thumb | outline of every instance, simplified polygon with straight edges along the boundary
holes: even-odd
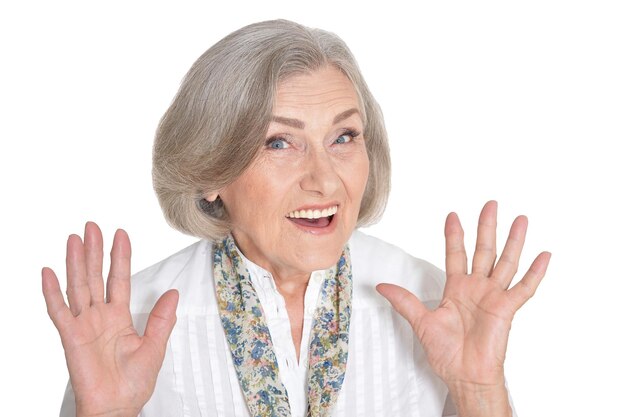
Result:
[[[149,316],[144,334],[144,337],[148,338],[157,346],[165,350],[164,348],[170,335],[176,321],[176,312],[179,296],[178,291],[174,289],[168,291],[161,296],[153,308]]]
[[[414,330],[415,331],[424,315],[429,311],[417,297],[406,289],[396,285],[383,283],[376,286],[377,291],[388,300],[395,310],[406,319]]]

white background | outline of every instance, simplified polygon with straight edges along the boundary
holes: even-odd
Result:
[[[65,240],[69,233],[80,233],[87,219],[100,223],[108,246],[116,227],[127,229],[134,245],[134,272],[195,241],[168,228],[151,189],[151,147],[154,130],[189,66],[210,44],[247,23],[280,17],[336,32],[349,44],[385,114],[393,155],[393,190],[384,221],[367,231],[401,246],[409,252],[443,267],[443,222],[448,211],[457,211],[465,225],[467,245],[472,246],[477,215],[485,200],[500,201],[500,243],[517,213],[527,214],[531,220],[523,267],[542,249],[554,252],[550,270],[536,295],[514,320],[506,366],[508,378],[520,417],[624,415],[625,364],[624,319],[626,203],[624,198],[626,119],[626,15],[623,3],[603,1],[445,2],[419,3],[410,8],[389,2],[243,2],[232,0],[216,5],[209,2],[117,2],[23,1],[0,5],[0,89],[1,273],[0,414],[4,416],[56,416],[67,378],[60,340],[47,316],[40,290],[40,268],[48,264],[63,277]]]

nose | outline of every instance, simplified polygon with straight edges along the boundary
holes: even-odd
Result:
[[[302,176],[300,182],[301,189],[310,193],[325,197],[332,196],[341,185],[341,180],[338,174],[336,165],[337,161],[334,161],[330,155],[324,150],[319,149],[315,150],[312,149],[308,151],[302,166]]]

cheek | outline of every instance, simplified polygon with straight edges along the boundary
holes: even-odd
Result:
[[[235,221],[239,220],[250,221],[254,222],[269,218],[273,218],[281,214],[284,209],[282,206],[287,195],[288,188],[286,185],[285,176],[274,170],[260,167],[246,173],[245,177],[240,178],[235,185],[226,196],[237,217]]]
[[[349,202],[349,216],[345,219],[356,224],[359,214],[362,200],[368,180],[369,174],[369,160],[365,151],[363,153],[346,161],[343,165],[342,172],[342,178]]]
[[[369,159],[366,152],[364,151],[360,158],[355,159],[355,162],[352,167],[349,174],[350,187],[352,190],[353,198],[357,199],[360,201],[362,197],[365,190],[369,175],[370,164],[369,163]]]
[[[255,215],[263,211],[255,210],[256,204],[259,200],[259,187],[254,184],[251,180],[254,176],[247,172],[234,182],[227,186],[220,194],[232,222],[236,225],[243,225],[254,221]]]

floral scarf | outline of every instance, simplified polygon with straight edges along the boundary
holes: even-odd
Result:
[[[215,283],[221,319],[241,387],[252,417],[290,417],[291,413],[286,390],[279,377],[278,366],[270,335],[259,300],[251,281],[250,274],[238,252],[232,235],[214,244],[213,258]],[[348,355],[348,345],[352,290],[352,278],[349,251],[346,246],[335,268],[328,270],[321,291],[321,301],[315,313],[309,349],[308,388],[308,402],[307,417],[330,416],[343,382]]]

